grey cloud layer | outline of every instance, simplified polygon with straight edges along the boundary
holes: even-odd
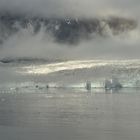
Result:
[[[117,14],[121,13],[121,15],[131,15],[136,17],[139,15],[138,11],[140,7],[140,1],[138,0],[81,0],[83,1],[79,0],[0,0],[0,9],[3,10],[9,10],[13,12],[16,11],[25,13],[40,14],[46,16],[78,16],[87,16],[91,17],[97,15],[115,14]]]
[[[108,38],[100,38],[99,36],[95,36],[92,40],[88,41],[82,40],[82,42],[75,47],[72,47],[67,44],[63,45],[55,42],[50,36],[45,34],[42,30],[36,35],[32,35],[28,29],[21,29],[21,31],[10,38],[2,47],[0,51],[0,58],[9,57],[9,56],[14,57],[20,57],[51,58],[69,59],[102,58],[140,58],[139,53],[140,49],[139,46],[140,35],[140,31],[139,26],[138,28],[128,33],[121,34],[120,36],[112,36],[112,35]],[[110,15],[125,16],[133,18],[139,20],[140,18],[139,14],[140,4],[140,0],[0,0],[0,11],[7,10],[11,12],[19,13],[23,13],[36,15],[40,15],[48,17],[48,16],[53,17],[51,16],[62,17],[82,17],[86,18],[87,17],[106,16]],[[107,32],[109,32],[108,29],[107,27]]]

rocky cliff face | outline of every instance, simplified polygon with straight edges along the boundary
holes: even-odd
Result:
[[[107,30],[113,35],[118,35],[124,32],[127,32],[132,30],[136,28],[137,27],[137,23],[135,20],[131,19],[117,17],[101,18],[88,19],[80,18],[82,19],[62,18],[49,18],[39,17],[24,15],[12,14],[5,12],[4,13],[0,13],[0,43],[2,43],[10,37],[18,32],[22,29],[29,29],[29,27],[32,27],[32,30],[33,34],[36,34],[43,28],[44,31],[52,36],[56,42],[73,44],[78,43],[80,39],[90,39],[93,34],[95,34],[103,37],[108,35]]]

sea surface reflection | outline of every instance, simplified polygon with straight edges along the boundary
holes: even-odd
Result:
[[[57,90],[49,90],[44,93],[14,93],[0,93],[0,138],[3,140],[47,140],[99,140],[126,140],[124,139],[131,140],[133,139],[138,140],[140,137],[140,108],[140,91],[135,89],[127,89],[118,91],[108,92],[110,91],[99,92],[97,93],[93,91],[88,92],[84,91],[76,91],[65,89],[59,89]]]

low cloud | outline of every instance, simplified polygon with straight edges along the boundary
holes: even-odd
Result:
[[[89,40],[81,40],[79,44],[71,45],[65,43],[63,44],[55,42],[53,37],[48,34],[43,30],[40,30],[40,32],[34,35],[33,35],[31,31],[26,29],[23,29],[8,39],[3,45],[0,52],[0,57],[3,58],[9,57],[14,58],[12,57],[19,58],[33,58],[56,59],[66,60],[73,59],[91,59],[95,58],[100,59],[110,59],[114,58],[115,59],[140,58],[139,54],[140,48],[139,49],[139,44],[140,30],[136,29],[127,33],[123,33],[117,36],[112,35],[108,33],[109,36],[104,38],[97,35],[95,37],[93,34],[93,39]]]
[[[139,45],[140,34],[139,23],[138,27],[128,32],[125,32],[119,35],[115,36],[107,29],[104,31],[108,32],[108,37],[103,38],[97,35],[92,35],[90,40],[80,40],[80,43],[72,46],[66,43],[62,44],[61,43],[57,43],[51,35],[45,32],[43,28],[36,34],[32,34],[32,32],[29,28],[25,29],[21,28],[17,33],[11,36],[5,41],[3,45],[1,45],[0,58],[9,57],[28,57],[39,58],[62,59],[79,59],[102,58],[140,58],[139,53],[140,50]],[[114,16],[132,18],[138,22],[139,22],[140,16],[139,17],[140,1],[138,0],[106,0],[82,0],[84,1],[78,0],[0,0],[0,13],[7,11],[14,14],[16,13],[36,16],[48,17],[52,18],[53,17],[61,18],[70,17],[75,19],[78,18],[85,18],[89,19],[90,18]]]

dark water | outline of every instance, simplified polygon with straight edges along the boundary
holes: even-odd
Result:
[[[99,92],[97,93],[93,91],[91,92],[64,90],[45,91],[47,93],[20,93],[16,92],[12,93],[0,93],[0,140],[133,140],[140,140],[140,91],[138,90],[132,89],[130,90],[126,90],[110,92]]]

